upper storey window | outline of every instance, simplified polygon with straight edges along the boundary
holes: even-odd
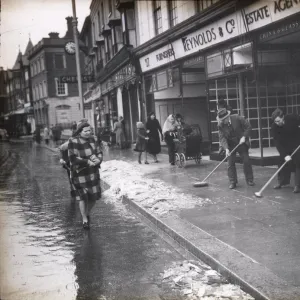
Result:
[[[169,1],[168,4],[170,25],[170,27],[174,27],[178,22],[177,4],[177,1],[175,0],[171,0],[173,1]]]
[[[219,1],[221,0],[197,0],[198,11],[200,12],[208,8]]]
[[[161,1],[154,0],[154,16],[155,34],[157,35],[163,32],[162,24],[161,5]]]

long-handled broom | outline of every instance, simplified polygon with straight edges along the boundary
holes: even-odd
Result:
[[[215,170],[219,168],[219,166],[227,159],[227,155],[212,171],[208,174],[206,178],[202,179],[204,180],[200,182],[196,182],[192,185],[195,187],[204,187],[208,186],[208,183],[206,181],[215,171]],[[228,156],[232,155],[232,153],[242,144],[238,144],[229,154]]]
[[[262,193],[272,181],[276,176],[285,166],[289,161],[285,161],[281,166],[273,175],[261,189],[259,192],[256,192],[254,193],[256,197],[260,198],[262,197]],[[300,144],[291,155],[291,158],[300,148]]]

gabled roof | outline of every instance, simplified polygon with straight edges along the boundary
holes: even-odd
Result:
[[[33,47],[33,45],[31,40],[30,37],[26,48],[25,51],[24,55],[28,55],[29,49],[30,51]]]
[[[20,67],[20,61],[22,58],[22,54],[20,50],[17,57],[17,58],[13,67],[12,70],[16,70],[20,69],[21,65]]]

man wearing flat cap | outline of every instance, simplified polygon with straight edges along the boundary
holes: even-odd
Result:
[[[228,175],[230,183],[229,189],[233,189],[236,188],[237,182],[237,175],[235,163],[236,157],[236,152],[238,152],[243,161],[243,165],[244,173],[246,181],[249,186],[254,186],[253,177],[253,172],[252,167],[249,156],[249,149],[250,145],[249,140],[251,129],[249,122],[243,117],[239,115],[235,114],[231,115],[230,111],[225,108],[219,108],[217,113],[217,117],[219,134],[219,138],[220,146],[226,151],[226,155],[228,158]],[[229,155],[230,153],[238,144],[240,144],[236,151]]]

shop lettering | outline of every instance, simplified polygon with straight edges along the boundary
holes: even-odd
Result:
[[[269,18],[270,16],[267,4],[266,6],[260,8],[247,14],[245,14],[245,18],[246,18],[247,25],[251,25],[252,23],[257,22],[266,18]]]
[[[287,9],[294,7],[296,5],[300,4],[300,0],[278,0],[274,2],[274,13],[285,11]]]
[[[290,31],[298,28],[300,24],[298,21],[296,21],[292,23],[270,31],[260,34],[259,38],[260,38],[261,41],[275,36],[279,35],[283,33],[286,33]]]
[[[192,49],[200,46],[201,45],[207,44],[214,40],[216,40],[217,37],[214,31],[214,27],[209,30],[204,31],[206,32],[202,32],[196,36],[195,36],[188,38],[182,38],[182,42],[184,47],[184,51],[186,52],[191,50]]]
[[[174,56],[174,53],[173,49],[169,49],[165,51],[156,55],[157,61],[160,61],[164,59],[168,58],[172,56]]]

